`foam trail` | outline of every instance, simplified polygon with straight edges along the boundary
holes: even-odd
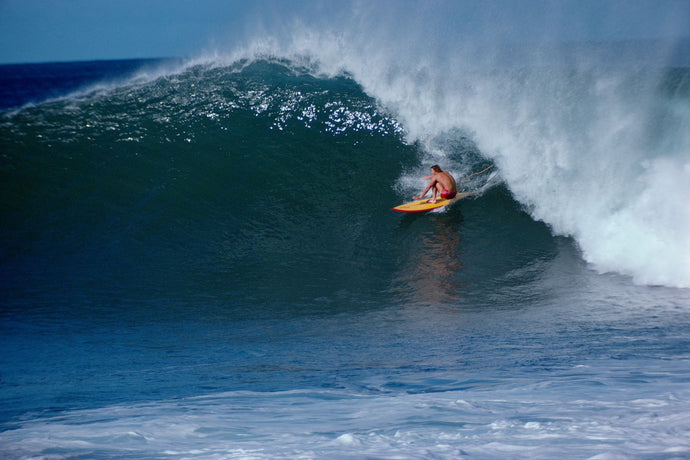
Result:
[[[338,16],[336,27],[299,25],[255,41],[238,55],[288,58],[328,75],[349,74],[404,125],[408,142],[419,142],[431,156],[422,163],[443,162],[449,171],[462,175],[472,172],[438,142],[459,132],[471,137],[483,154],[496,162],[508,187],[534,218],[548,223],[556,234],[574,236],[587,260],[598,270],[628,274],[640,283],[690,288],[690,164],[690,101],[687,95],[664,94],[660,87],[667,59],[676,43],[658,42],[641,62],[634,49],[621,53],[599,46],[560,46],[555,42],[561,38],[551,30],[530,31],[531,38],[542,36],[548,46],[524,45],[512,48],[501,46],[518,27],[496,9],[498,22],[484,28],[466,25],[466,29],[453,29],[453,16],[476,15],[481,21],[494,16],[475,11],[470,4],[439,4],[430,9],[412,2],[414,8],[389,12],[382,21],[380,7],[357,4],[349,17]],[[562,11],[550,15],[558,21],[565,21]],[[612,65],[612,56],[621,58]]]

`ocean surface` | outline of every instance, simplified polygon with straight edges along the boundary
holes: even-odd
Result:
[[[587,53],[546,65],[542,59],[496,66],[417,60],[418,56],[390,59],[321,46],[288,53],[276,43],[236,52],[190,60],[110,61],[0,66],[0,459],[203,459],[264,458],[679,459],[690,457],[690,65],[633,65],[582,59]],[[423,189],[430,165],[438,163],[475,195],[440,212],[407,216],[389,210]]]

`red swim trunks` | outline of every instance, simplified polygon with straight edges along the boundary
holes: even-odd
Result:
[[[446,199],[451,199],[455,197],[457,193],[455,192],[449,192],[448,190],[444,189],[441,193],[441,198]]]

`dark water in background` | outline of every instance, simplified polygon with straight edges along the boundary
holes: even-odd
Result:
[[[130,60],[77,62],[62,62],[39,64],[24,64],[0,65],[0,109],[6,109],[21,106],[30,103],[39,103],[51,98],[63,96],[71,92],[96,84],[106,85],[130,76],[135,72],[139,72],[148,67],[155,68],[166,62],[175,62],[169,59],[134,59]]]
[[[402,215],[388,210],[422,188],[428,165],[439,161],[459,179],[486,168],[494,160],[477,145],[483,131],[448,130],[431,141],[415,141],[409,130],[351,76],[316,74],[291,61],[257,59],[189,65],[172,62],[146,62],[146,70],[124,79],[136,63],[63,64],[2,68],[3,75],[30,72],[25,90],[3,95],[0,123],[0,240],[0,452],[4,457],[107,458],[376,457],[550,458],[566,451],[579,459],[604,454],[643,458],[681,458],[690,454],[689,290],[636,283],[623,274],[597,272],[585,261],[578,240],[558,234],[559,220],[539,222],[539,204],[518,202],[503,178],[520,174],[506,158],[491,171],[463,182],[462,187],[479,193],[438,214]],[[687,70],[669,71],[659,93],[687,111]],[[17,104],[62,94],[78,80],[79,92],[18,109]],[[48,73],[55,79],[39,97],[34,82]]]

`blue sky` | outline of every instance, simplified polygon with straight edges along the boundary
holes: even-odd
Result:
[[[542,39],[547,36],[555,40],[617,40],[631,38],[660,38],[690,36],[690,0],[395,0],[343,1],[329,0],[5,0],[0,0],[0,63],[69,61],[80,60],[156,57],[186,57],[215,49],[226,50],[241,43],[246,38],[277,30],[296,17],[305,23],[322,27],[346,27],[349,10],[366,11],[385,22],[409,26],[417,21],[427,21],[430,27],[446,27],[460,38],[481,37],[504,41]]]
[[[0,62],[40,62],[72,60],[180,56],[189,55],[217,40],[221,40],[230,36],[233,29],[241,25],[241,14],[247,14],[242,1],[200,0],[0,0]]]

